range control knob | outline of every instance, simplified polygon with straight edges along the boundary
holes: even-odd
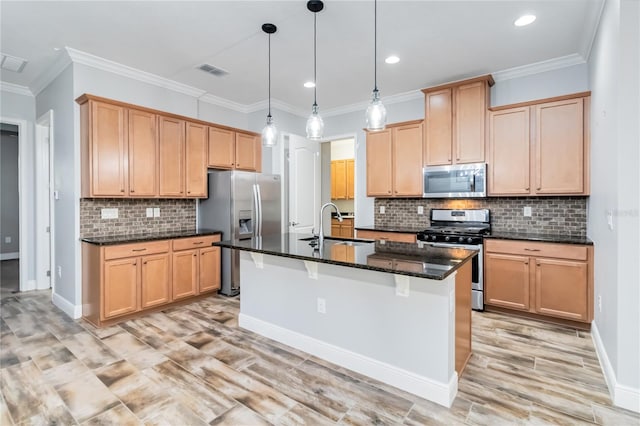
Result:
[[[471,244],[473,243],[473,239],[472,237],[468,237],[467,240],[468,243]]]
[[[465,238],[463,237],[459,237],[458,240],[460,242],[464,242]]]
[[[445,239],[445,241],[448,241],[446,242],[450,241],[450,236],[446,236]]]
[[[432,241],[435,241],[437,237],[435,236],[437,235],[431,235],[430,237]]]

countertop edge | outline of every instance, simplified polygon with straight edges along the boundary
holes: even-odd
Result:
[[[147,235],[125,236],[113,236],[114,241],[99,241],[94,238],[112,238],[110,237],[85,237],[80,239],[81,242],[99,246],[108,246],[125,244],[147,242],[165,240],[172,240],[202,236],[222,235],[222,231],[216,230],[206,230],[202,231],[187,231],[183,233],[176,233],[176,235]]]
[[[592,240],[587,237],[567,237],[552,235],[534,235],[536,234],[529,235],[513,234],[511,235],[507,233],[498,233],[482,237],[485,239],[497,239],[517,241],[525,241],[546,243],[559,244],[584,245],[593,246],[594,244]]]

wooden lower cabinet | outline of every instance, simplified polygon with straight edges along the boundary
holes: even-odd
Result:
[[[201,237],[104,246],[83,242],[82,253],[83,317],[97,326],[109,325],[143,310],[159,307],[203,293],[215,291],[220,288],[220,248],[211,246],[212,241],[220,241],[220,234]]]
[[[331,227],[331,237],[348,238],[354,238],[354,219],[350,218],[343,219],[342,223],[337,218],[332,218]]]
[[[485,244],[485,305],[525,312],[538,315],[585,323],[589,323],[593,318],[593,246],[581,245],[486,239]]]
[[[380,240],[381,241],[401,242],[410,243],[417,243],[417,238],[416,234],[412,233],[387,232],[385,231],[360,230],[356,231],[357,238]]]

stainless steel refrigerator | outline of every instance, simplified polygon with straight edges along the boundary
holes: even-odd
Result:
[[[208,175],[208,198],[199,202],[198,214],[200,227],[217,229],[223,232],[222,239],[246,239],[254,237],[281,233],[281,180],[279,175],[270,175],[257,173],[236,171],[210,171]],[[222,281],[220,293],[229,296],[236,296],[240,291],[239,254],[238,250],[222,249],[221,262]]]

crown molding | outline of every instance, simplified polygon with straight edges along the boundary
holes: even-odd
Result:
[[[213,95],[209,93],[206,93],[198,97],[198,100],[206,103],[222,107],[239,112],[243,113],[247,113],[247,105],[239,103],[220,97]]]
[[[508,80],[563,68],[586,63],[585,59],[580,54],[571,54],[564,56],[555,58],[521,66],[511,68],[491,73],[496,82]]]
[[[383,97],[382,100],[384,104],[389,105],[419,99],[423,99],[424,95],[419,89],[388,96]],[[358,111],[365,111],[369,104],[369,101],[364,101],[359,103],[328,109],[321,114],[326,117],[335,116]]]
[[[66,50],[72,62],[81,64],[143,82],[161,87],[191,96],[198,98],[206,94],[206,91],[163,77],[109,60],[84,52],[66,46]]]
[[[67,68],[72,63],[70,56],[61,50],[51,66],[46,69],[46,71],[39,75],[30,86],[31,92],[36,96]]]
[[[298,116],[302,117],[306,117],[308,115],[308,111],[302,109],[280,100],[276,99],[271,99],[271,107],[278,110]],[[251,113],[268,109],[269,104],[267,100],[264,100],[251,104],[245,106],[245,113]]]
[[[15,84],[2,81],[0,81],[0,91],[8,92],[16,94],[25,96],[34,97],[34,95],[28,87]]]

